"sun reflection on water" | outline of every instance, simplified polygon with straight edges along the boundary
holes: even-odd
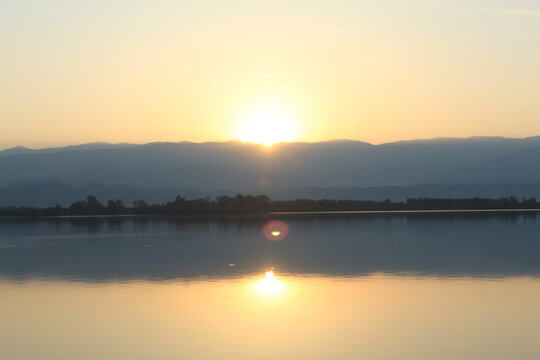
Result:
[[[284,283],[279,280],[275,278],[273,270],[271,270],[266,272],[264,279],[261,279],[256,282],[255,287],[257,293],[267,296],[274,296],[279,294],[283,292],[285,288]]]

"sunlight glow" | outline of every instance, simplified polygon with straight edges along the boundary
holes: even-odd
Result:
[[[293,141],[297,139],[298,125],[298,119],[292,111],[281,104],[265,103],[250,108],[240,116],[237,128],[237,138],[242,141],[257,143],[269,146],[278,142]]]
[[[265,273],[265,278],[257,281],[256,285],[256,289],[258,293],[266,296],[274,296],[279,294],[283,291],[285,286],[281,281],[277,280],[274,276],[273,269]]]

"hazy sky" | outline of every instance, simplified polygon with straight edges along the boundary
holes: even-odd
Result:
[[[516,137],[540,135],[540,0],[371,0],[310,0],[234,1],[219,0],[85,1],[61,0],[51,1],[1,0],[0,11],[0,148],[22,145],[33,147],[91,142],[209,141],[239,138],[243,121],[252,108],[287,115],[275,122],[294,122],[294,139],[309,141],[348,138],[378,143],[400,139],[452,136],[497,135]]]

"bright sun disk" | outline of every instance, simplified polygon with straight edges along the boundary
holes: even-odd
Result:
[[[297,134],[298,119],[291,110],[283,106],[275,104],[262,104],[249,109],[240,116],[237,132],[237,138],[242,141],[264,144],[268,146],[278,142],[295,141]]]

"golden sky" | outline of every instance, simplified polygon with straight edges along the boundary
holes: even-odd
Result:
[[[514,137],[540,135],[540,3],[535,0],[448,0],[416,1],[394,0],[319,0],[227,1],[223,0],[81,1],[62,0],[54,1],[3,0],[0,5],[0,149],[16,145],[39,147],[98,141],[144,143],[154,141],[217,141],[235,139],[258,141],[289,140],[313,141],[348,138],[377,143],[403,139],[456,136],[495,135]],[[270,138],[260,137],[261,132],[274,134]]]

